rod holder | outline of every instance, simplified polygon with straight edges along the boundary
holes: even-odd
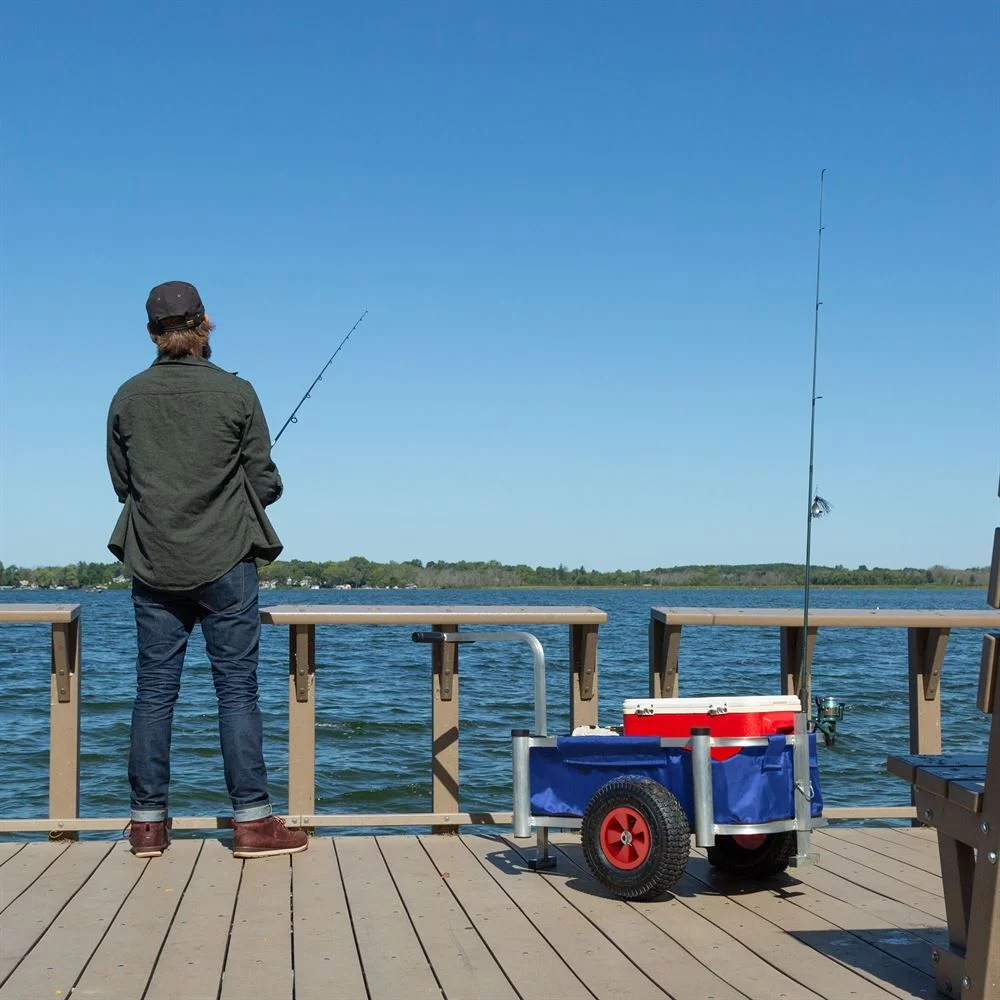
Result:
[[[512,743],[513,833],[514,837],[525,838],[531,834],[529,759],[530,736],[528,729],[513,729],[511,733]]]
[[[473,644],[476,640],[469,637],[472,633],[452,633],[437,631],[416,631],[411,634],[411,639],[414,643],[423,644]]]
[[[713,847],[715,842],[714,827],[714,808],[711,766],[711,740],[710,729],[706,727],[695,727],[690,730],[693,789],[695,840],[697,847]]]
[[[520,641],[526,643],[532,651],[535,716],[535,724],[534,735],[547,736],[546,687],[544,650],[539,640],[532,633],[517,631],[491,632],[461,632],[419,631],[411,634],[412,641],[419,643],[473,644],[477,642],[502,641]]]
[[[812,823],[811,814],[811,805],[814,794],[811,781],[810,768],[809,738],[805,712],[798,712],[794,718],[793,781],[793,790],[796,837],[796,854],[790,861],[791,866],[798,867],[815,863],[819,860],[819,855],[811,853],[810,831]]]

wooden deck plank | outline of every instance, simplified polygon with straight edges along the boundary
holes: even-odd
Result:
[[[118,913],[74,988],[74,994],[97,1000],[142,1000],[158,955],[196,863],[203,842],[195,840],[179,840],[172,843],[163,856],[146,865],[139,880]]]
[[[725,896],[708,891],[705,885],[686,875],[676,887],[677,898],[693,911],[705,917],[761,959],[773,965],[778,971],[797,984],[799,992],[793,992],[792,996],[800,996],[809,990],[828,1000],[840,1000],[843,996],[883,1000],[888,994],[820,952],[789,935],[768,921]]]
[[[66,845],[38,843],[26,846],[44,848],[40,856],[56,859],[0,914],[0,985],[5,980],[43,934],[65,904],[92,874],[111,849],[110,845],[91,842],[86,844],[73,844],[73,850],[70,854]]]
[[[787,997],[794,998],[846,996],[855,994],[828,992],[824,989],[829,961],[818,954],[819,963],[812,961],[810,950],[780,949],[774,955],[770,946],[782,936],[769,934],[762,941],[759,931],[762,924],[749,920],[749,940],[745,933],[747,916],[735,903],[686,874],[674,888],[674,900],[682,904],[682,912],[668,923],[662,901],[629,904],[649,920],[678,940],[706,965],[740,989],[755,997]],[[566,842],[561,835],[558,847],[581,867],[586,867],[579,843]],[[837,985],[861,986],[863,996],[869,984],[842,978]]]
[[[411,1000],[440,1000],[441,992],[401,899],[373,837],[352,837],[336,838],[335,844],[363,970],[371,1000],[398,1000],[401,996]]]
[[[583,868],[579,868],[552,838],[558,860],[558,868],[537,873],[542,878],[599,930],[626,956],[669,996],[680,995],[680,983],[685,977],[685,964],[692,960],[682,947],[624,901],[607,891]],[[522,841],[505,836],[505,842],[518,853],[523,864],[534,852],[534,838]],[[724,984],[714,982],[712,988],[724,988]]]
[[[842,901],[823,896],[796,878],[795,872],[755,881],[735,880],[712,868],[701,850],[697,851],[689,866],[692,875],[709,885],[726,891],[727,895],[787,930],[805,943],[835,958],[898,997],[934,997],[935,988],[931,949],[926,942]]]
[[[73,995],[160,1000],[215,1000],[221,986],[225,998],[264,996],[299,1000],[493,999],[620,996],[701,1000],[709,997],[762,1000],[933,996],[930,949],[947,941],[942,898],[870,865],[899,869],[911,878],[938,878],[927,869],[937,850],[934,830],[840,828],[816,835],[822,862],[761,883],[737,883],[712,869],[698,849],[674,894],[648,903],[625,903],[600,887],[585,868],[577,834],[553,834],[561,866],[553,872],[532,873],[525,868],[526,842],[486,835],[317,838],[303,856],[239,863],[218,840],[176,841],[162,859],[136,860],[122,842],[34,843],[8,855],[9,864],[30,847],[59,853],[0,915],[1,1000],[26,1000]]]
[[[619,995],[642,1000],[664,1000],[666,992],[645,974],[581,912],[555,890],[550,882],[529,869],[519,853],[498,837],[472,835],[463,837],[463,842],[493,879],[560,954],[574,956],[573,971],[589,990],[597,997]],[[705,990],[700,995],[737,998],[741,995],[727,990],[722,982],[712,975],[715,985],[723,989],[719,994]]]
[[[459,838],[426,836],[419,839],[458,901],[499,963],[504,969],[522,1000],[550,1000],[555,996],[569,1000],[590,1000],[592,995],[579,980],[568,963],[576,956],[561,956],[524,914],[520,912]]]
[[[946,919],[943,899],[937,894],[933,894],[914,887],[880,871],[819,847],[814,841],[814,846],[820,851],[822,868],[856,884],[874,891],[892,900],[897,900],[925,913],[932,924]]]
[[[722,975],[728,958],[734,959],[730,974],[741,988],[763,997],[816,995],[806,991],[800,968],[803,959],[774,953],[766,946],[767,934],[761,947],[756,948],[754,943],[761,930],[761,925],[745,927],[733,910],[747,884],[716,872],[695,848],[687,872],[675,888],[676,897],[724,928],[724,942],[719,953],[706,955],[704,961]],[[850,981],[827,993],[830,975],[811,968],[807,983],[827,996],[933,996],[933,981],[929,975],[900,961],[890,948],[881,951],[872,941],[851,941],[847,935],[837,933],[839,926],[820,913],[824,945],[819,949],[813,941],[802,940],[821,960],[834,959],[844,966],[843,953],[861,954],[876,973],[859,972],[870,983],[859,986],[856,979],[853,993],[842,992]],[[802,890],[793,877],[785,877],[793,888],[774,895],[779,886],[772,880],[751,886],[777,907],[772,914],[759,914],[771,924],[775,913],[788,913],[793,923],[818,923],[810,912],[794,917],[794,907]],[[762,965],[774,964],[773,974],[785,972],[782,993],[765,983],[753,985],[744,974],[753,968],[742,955],[733,955],[733,949],[745,948],[746,943],[760,954],[750,954]],[[913,947],[911,957],[930,965],[930,949],[926,942],[906,939],[904,932],[885,923],[892,937]],[[872,922],[866,913],[847,914],[848,906],[837,914],[855,927]],[[658,902],[631,904],[653,919],[662,910]],[[579,846],[568,848],[560,843],[560,850],[574,856],[580,865],[584,864]],[[810,901],[821,907],[825,901],[822,895],[814,892]],[[845,971],[853,975],[859,968],[848,960]],[[777,940],[790,940],[788,933],[782,928]],[[830,903],[837,910],[837,900]]]
[[[147,862],[131,855],[128,843],[76,842],[0,919],[12,918],[11,926],[0,928],[4,960],[14,956],[23,959],[0,989],[0,998],[10,1000],[67,995],[111,924],[120,907],[139,878]],[[0,960],[0,980],[4,977],[11,966]]]
[[[898,837],[893,841],[889,841],[872,834],[862,828],[841,828],[834,827],[823,830],[828,835],[868,849],[882,856],[928,873],[933,877],[940,879],[941,873],[939,854],[935,843],[918,841],[910,845]]]
[[[292,857],[294,974],[296,1000],[365,1000],[367,993],[339,865],[332,838],[316,837],[311,840],[309,850]],[[398,837],[400,841],[413,841],[411,837]]]
[[[54,862],[61,856],[70,843],[64,842],[37,842],[24,845],[24,849],[12,856],[0,870],[0,912],[6,909],[24,891]]]
[[[477,932],[426,852],[415,838],[386,836],[376,840],[444,995],[451,998],[489,998],[493,1000],[517,1000],[517,995],[504,973]]]
[[[930,946],[946,946],[948,938],[943,920],[939,920],[918,909],[898,900],[889,897],[827,870],[823,865],[824,858],[821,854],[820,866],[807,866],[794,870],[793,877],[812,887],[824,898],[843,901],[872,916],[872,920],[886,922],[910,933],[924,941]]]
[[[242,867],[223,843],[213,838],[205,840],[187,888],[184,893],[149,983],[145,1000],[216,1000],[221,982],[227,946],[235,908]]]
[[[912,866],[904,861],[891,858],[852,841],[830,835],[820,830],[814,837],[815,848],[822,853],[829,852],[873,869],[924,892],[941,897],[943,906],[943,887],[940,876]]]
[[[735,908],[722,913],[733,936],[739,935],[752,948],[788,973],[800,977],[820,994],[829,998],[854,997],[884,998],[888,996],[909,997],[917,995],[884,981],[881,972],[886,956],[828,922],[794,906],[771,890],[747,888],[739,880],[714,871],[705,860],[695,856],[689,862],[686,877],[695,884],[694,899],[699,901],[715,892]],[[900,974],[902,962],[893,970]],[[906,968],[907,976],[914,971]]]
[[[293,984],[290,929],[291,925],[291,867],[290,856],[282,856],[244,861],[222,981],[220,1000],[243,1000],[257,996],[271,1000],[292,1000]]]
[[[653,978],[674,996],[736,995],[758,1000],[807,1000],[818,997],[757,956],[714,924],[670,896],[648,903],[630,903],[620,899],[597,882],[586,867],[578,837],[558,835],[552,838],[559,855],[560,875],[545,873],[555,887]],[[691,963],[698,967],[692,976]]]
[[[937,836],[937,832],[935,828],[922,825],[916,826],[904,826],[891,828],[894,830],[898,830],[909,837],[915,837],[927,840],[933,840],[936,844]]]
[[[16,854],[22,850],[27,845],[22,842],[9,841],[7,842],[0,842],[0,867],[8,861]],[[0,895],[0,902],[4,898]]]
[[[877,998],[884,1000],[886,992],[830,958],[784,932],[769,921],[689,875],[685,875],[674,889],[674,895],[687,907],[709,920],[735,940],[742,942],[746,947],[802,987],[830,1000],[840,1000],[844,997]]]
[[[879,839],[888,844],[895,844],[930,854],[932,857],[939,858],[937,847],[936,832],[932,837],[922,836],[909,836],[910,832],[915,830],[918,834],[927,828],[914,828],[898,826],[868,826],[860,828],[839,827],[835,825],[826,828],[827,832],[837,829],[863,829],[867,835]]]
[[[773,877],[762,885],[796,905],[814,912],[889,954],[893,955],[924,974],[933,976],[932,947],[930,942],[912,929],[907,929],[879,916],[869,908],[825,892],[803,879],[804,867]]]

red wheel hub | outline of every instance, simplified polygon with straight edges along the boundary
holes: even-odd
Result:
[[[648,858],[651,848],[651,838],[648,825],[641,813],[629,806],[620,806],[611,810],[603,819],[600,829],[600,843],[603,854],[611,865],[621,870],[629,870],[637,868]]]
[[[767,838],[767,834],[744,834],[742,835],[734,835],[733,840],[737,845],[746,850],[754,850],[763,845]]]

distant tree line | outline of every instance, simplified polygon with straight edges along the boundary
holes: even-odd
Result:
[[[0,585],[9,587],[28,586],[47,588],[62,586],[70,589],[99,586],[109,587],[118,586],[128,587],[131,582],[131,573],[121,562],[106,563],[80,562],[64,566],[49,566],[30,568],[0,563]]]
[[[260,569],[261,580],[279,587],[466,588],[559,587],[775,587],[804,585],[804,566],[791,563],[739,565],[699,565],[605,572],[580,568],[506,565],[496,561],[437,561],[373,562],[358,555],[345,560],[320,562],[293,560],[275,562]],[[942,567],[893,569],[861,565],[853,569],[840,566],[812,566],[811,581],[815,586],[940,586],[987,586],[989,567],[958,569]],[[29,568],[0,563],[0,584],[7,586],[67,587],[128,586],[131,574],[121,563],[78,563],[70,565]]]

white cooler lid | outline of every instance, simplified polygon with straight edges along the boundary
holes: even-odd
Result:
[[[715,696],[686,698],[628,699],[622,704],[624,714],[703,714],[779,712],[801,712],[801,702],[797,696]]]

